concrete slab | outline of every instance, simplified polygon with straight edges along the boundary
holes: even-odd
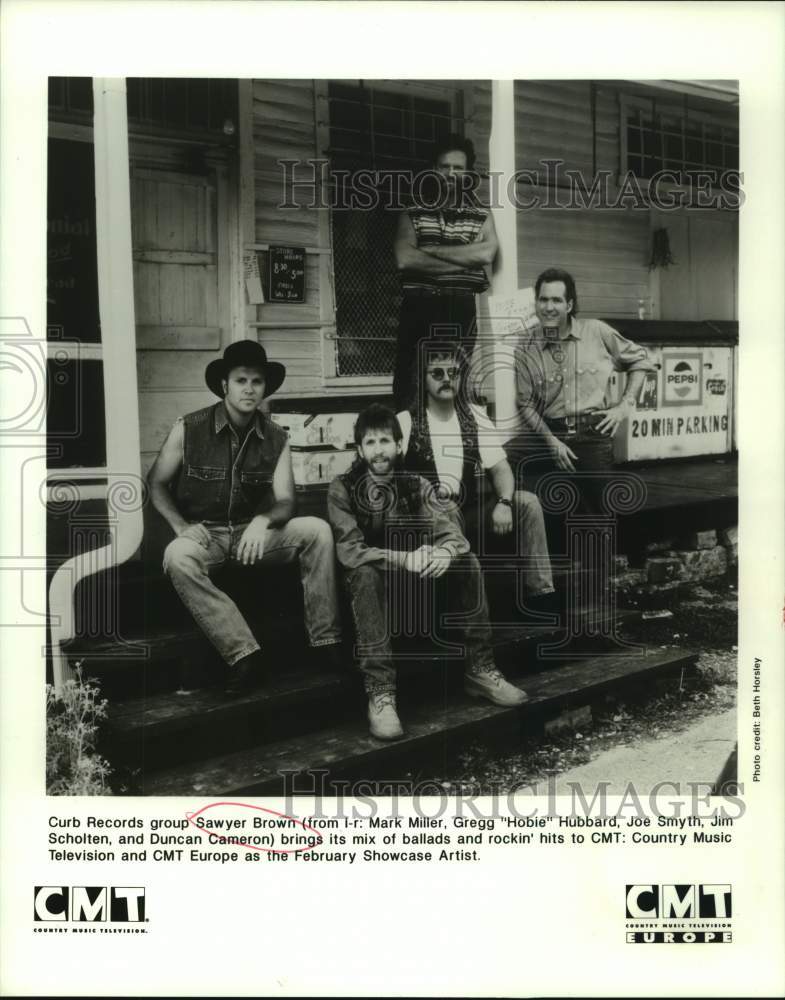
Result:
[[[647,739],[629,746],[618,747],[602,752],[592,761],[558,775],[556,779],[557,794],[570,794],[569,783],[578,783],[585,789],[592,789],[604,782],[610,782],[607,795],[622,795],[630,782],[634,785],[638,794],[644,794],[660,782],[667,781],[676,783],[683,787],[689,783],[714,784],[737,740],[737,710],[733,709],[700,720],[678,733],[668,733],[661,739]]]

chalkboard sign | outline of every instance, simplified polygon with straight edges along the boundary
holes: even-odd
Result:
[[[268,256],[269,263],[268,282],[268,302],[276,302],[301,303],[305,301],[305,249],[300,247],[270,246]]]

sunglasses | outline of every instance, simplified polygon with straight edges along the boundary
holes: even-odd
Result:
[[[459,368],[455,367],[448,368],[446,369],[442,367],[436,367],[431,369],[428,369],[427,374],[437,381],[441,381],[447,378],[452,381],[459,374]]]

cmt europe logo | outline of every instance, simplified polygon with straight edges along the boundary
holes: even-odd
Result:
[[[732,915],[732,887],[728,884],[627,884],[626,891],[627,943],[730,943],[732,939],[730,919]]]
[[[56,922],[93,923],[110,921],[114,923],[136,923],[145,921],[145,887],[63,886],[35,886],[34,891],[34,921],[39,922]]]

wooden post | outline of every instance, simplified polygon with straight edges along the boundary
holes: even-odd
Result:
[[[126,561],[139,547],[143,532],[143,487],[141,477],[137,382],[126,89],[123,77],[93,80],[94,106],[94,140],[99,314],[102,340],[107,463],[107,502],[109,510],[110,544],[72,557],[58,569],[50,585],[50,607],[52,615],[52,657],[55,687],[59,690],[70,673],[60,645],[74,635],[73,595],[78,582],[84,577]]]
[[[492,125],[489,146],[489,157],[492,180],[491,189],[498,201],[492,212],[499,241],[499,252],[495,265],[492,290],[494,295],[513,295],[518,289],[517,217],[515,204],[510,200],[508,188],[516,169],[515,154],[515,121],[514,80],[499,80],[492,83]],[[496,422],[502,424],[512,437],[516,420],[513,346],[497,339],[493,346],[493,378]]]

